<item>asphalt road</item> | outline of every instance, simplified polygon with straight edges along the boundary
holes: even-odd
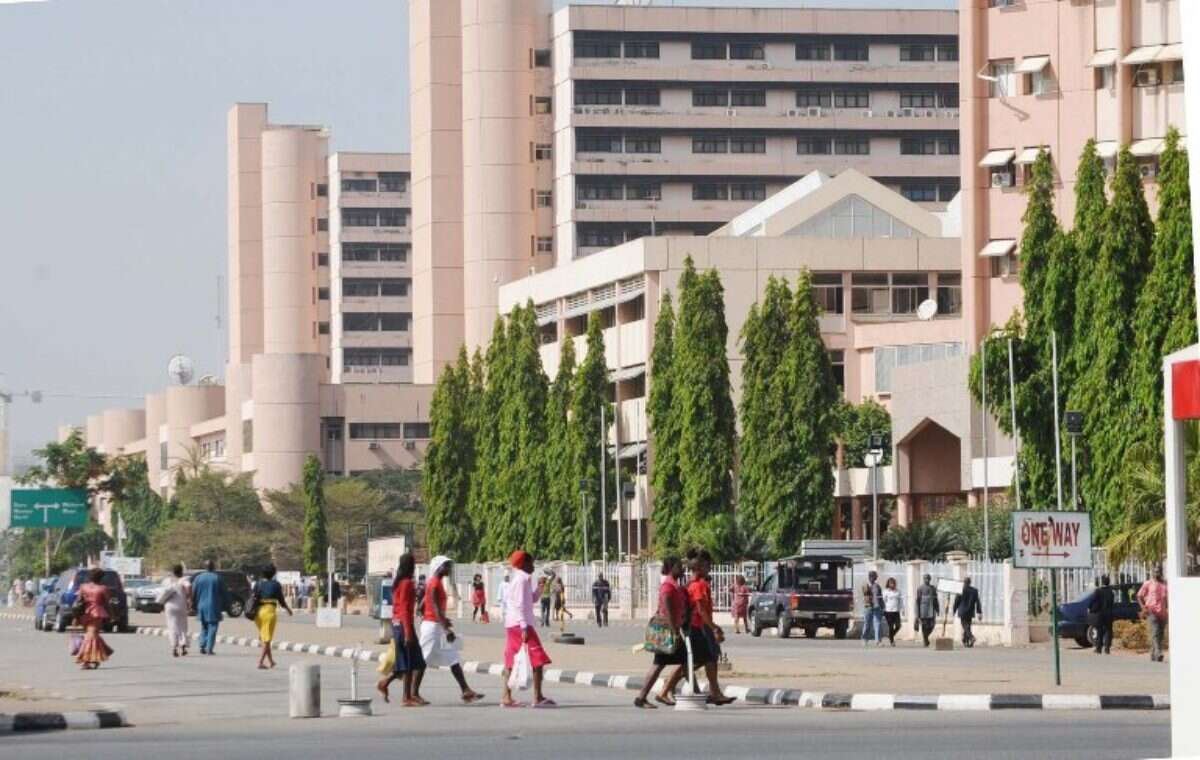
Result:
[[[110,637],[117,655],[97,672],[81,673],[67,657],[65,636],[38,633],[15,621],[0,621],[0,687],[34,686],[44,691],[59,691],[90,703],[123,704],[135,728],[0,737],[0,758],[203,758],[328,757],[335,755],[499,759],[541,757],[604,758],[623,757],[747,757],[1030,758],[1120,758],[1166,756],[1169,748],[1168,716],[1164,713],[834,713],[778,707],[735,706],[698,714],[634,710],[626,692],[554,684],[550,692],[562,705],[555,711],[509,710],[496,707],[498,680],[474,675],[473,686],[489,694],[485,704],[468,707],[458,704],[452,680],[446,672],[429,672],[424,694],[436,704],[419,710],[374,702],[379,715],[370,719],[287,720],[287,665],[296,661],[321,662],[326,715],[335,712],[335,699],[347,693],[348,667],[346,661],[280,654],[278,671],[255,671],[253,651],[223,646],[216,657],[172,659],[163,639],[130,635]],[[365,682],[375,675],[364,667]]]

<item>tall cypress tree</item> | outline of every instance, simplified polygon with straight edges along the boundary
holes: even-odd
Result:
[[[651,439],[651,484],[653,496],[653,510],[651,516],[654,527],[654,542],[659,552],[679,548],[679,516],[682,510],[682,492],[679,469],[679,425],[675,419],[673,406],[674,388],[675,315],[670,291],[662,294],[655,326],[654,341],[650,364],[650,383],[647,407],[647,416]]]
[[[1104,218],[1108,203],[1105,192],[1105,170],[1103,160],[1097,153],[1095,139],[1089,139],[1081,155],[1076,173],[1074,221],[1070,236],[1076,279],[1073,317],[1070,343],[1063,343],[1067,347],[1063,388],[1072,388],[1091,362],[1094,345],[1092,330],[1095,324],[1093,315],[1096,297],[1094,272],[1103,236]]]
[[[730,390],[730,372],[727,354],[728,328],[725,319],[723,288],[715,270],[695,276],[694,285],[681,289],[675,363],[674,413],[680,424],[680,473],[683,490],[681,538],[685,544],[704,546],[718,557],[731,553],[736,534],[733,517],[733,471],[736,455],[736,430],[735,413]],[[689,257],[684,269],[695,269]]]
[[[607,454],[607,431],[612,425],[612,408],[607,399],[608,375],[602,324],[599,312],[592,312],[588,318],[585,355],[574,377],[570,406],[569,435],[571,446],[571,469],[577,497],[579,485],[585,481],[588,507],[582,518],[582,523],[576,520],[569,541],[574,556],[581,559],[584,553],[583,526],[586,525],[589,558],[599,556],[601,523],[600,516],[600,456],[605,456],[605,477],[612,477],[612,461]],[[605,446],[601,447],[601,405],[605,407]],[[606,482],[606,493],[609,499],[615,498],[612,488]]]
[[[471,517],[475,524],[479,543],[478,556],[485,559],[500,559],[508,554],[498,538],[497,533],[499,523],[505,518],[501,513],[498,478],[506,464],[501,456],[499,437],[500,409],[508,387],[509,371],[508,328],[503,318],[499,316],[494,324],[492,337],[482,364],[476,362],[473,366],[473,395],[477,395],[475,414],[476,465],[471,486]],[[482,367],[482,387],[475,385]]]
[[[739,485],[739,516],[741,528],[749,535],[765,539],[764,531],[771,518],[772,501],[769,497],[776,449],[781,443],[770,435],[773,414],[778,410],[772,409],[770,391],[772,379],[777,373],[791,337],[792,293],[785,280],[771,276],[768,280],[761,304],[753,304],[741,333],[743,357],[742,376],[740,460],[738,469]]]
[[[1128,426],[1127,406],[1132,400],[1127,374],[1132,361],[1136,341],[1130,316],[1136,309],[1137,298],[1149,269],[1153,230],[1136,161],[1126,147],[1120,153],[1112,182],[1112,199],[1105,213],[1102,242],[1093,273],[1095,302],[1090,331],[1089,362],[1072,390],[1072,406],[1085,412],[1084,444],[1091,457],[1081,476],[1082,493],[1095,518],[1095,536],[1102,539],[1119,524],[1122,510],[1118,480],[1132,432]]]
[[[763,463],[759,492],[762,521],[761,533],[770,551],[777,556],[796,553],[805,538],[828,534],[831,524],[834,485],[831,454],[836,433],[839,393],[818,322],[819,309],[813,296],[810,272],[803,270],[798,281],[788,317],[786,346],[769,384],[767,431],[770,452]]]
[[[309,575],[324,576],[327,570],[326,566],[328,543],[325,508],[324,471],[318,458],[313,454],[309,454],[305,461],[303,469],[303,488],[305,499],[302,556],[304,572]]]
[[[533,538],[529,533],[530,521],[547,508],[547,499],[544,450],[546,441],[545,430],[548,382],[541,365],[537,325],[533,303],[511,311],[506,348],[509,354],[507,365],[508,377],[504,384],[505,396],[500,405],[498,449],[502,466],[497,479],[499,495],[497,510],[499,518],[493,530],[492,555],[504,556]]]
[[[437,382],[430,406],[431,439],[422,471],[423,493],[426,509],[428,541],[432,552],[451,556],[461,560],[473,559],[477,549],[468,507],[471,476],[474,470],[474,439],[470,423],[471,368],[463,345],[456,364],[446,366]]]
[[[564,338],[557,372],[549,390],[546,408],[546,467],[548,506],[533,531],[537,539],[531,546],[537,546],[533,550],[545,556],[564,557],[575,547],[571,539],[576,526],[580,509],[578,481],[574,476],[572,464],[569,416],[576,360],[573,339]]]
[[[1139,296],[1134,322],[1134,332],[1137,342],[1131,385],[1130,423],[1135,442],[1150,446],[1161,455],[1163,406],[1162,360],[1166,355],[1197,342],[1193,264],[1193,245],[1187,153],[1180,149],[1178,131],[1173,127],[1168,131],[1165,149],[1160,159],[1158,216],[1151,255],[1152,270]]]

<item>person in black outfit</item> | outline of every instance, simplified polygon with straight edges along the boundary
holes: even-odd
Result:
[[[1105,575],[1100,578],[1100,585],[1092,596],[1088,609],[1088,623],[1095,628],[1094,652],[1099,655],[1102,651],[1106,654],[1110,654],[1113,632],[1113,618],[1114,596],[1109,577]]]
[[[593,583],[592,590],[592,594],[595,611],[595,617],[598,627],[607,627],[609,622],[608,607],[611,597],[611,588],[609,583],[602,574],[599,574],[597,580]]]
[[[977,613],[982,620],[982,608],[978,591],[972,586],[970,577],[965,577],[963,581],[963,590],[961,594],[956,596],[953,607],[953,612],[959,617],[962,627],[962,644],[968,648],[973,647],[976,640],[971,630],[972,623]]]

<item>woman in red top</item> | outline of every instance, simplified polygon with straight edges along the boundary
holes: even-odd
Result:
[[[76,661],[85,670],[94,670],[111,656],[113,650],[106,644],[100,634],[100,628],[109,621],[110,614],[108,609],[109,597],[109,589],[103,584],[104,572],[101,568],[92,568],[88,575],[88,580],[79,587],[77,594],[83,605],[84,609],[79,621],[86,630],[76,656]]]
[[[401,556],[393,584],[392,601],[392,626],[395,655],[392,673],[378,682],[377,687],[385,702],[389,701],[388,687],[393,680],[403,680],[403,706],[423,706],[429,703],[419,696],[419,690],[426,666],[415,629],[415,584],[413,578],[415,570],[415,560],[410,552]]]
[[[742,624],[744,623],[746,633],[750,630],[748,615],[749,600],[751,593],[745,578],[741,573],[735,576],[732,591],[732,611],[736,633],[742,633]]]
[[[481,700],[484,696],[468,687],[461,664],[459,652],[460,645],[456,644],[456,637],[446,613],[447,593],[444,585],[451,572],[453,566],[449,557],[437,556],[430,561],[430,576],[424,597],[424,612],[419,631],[420,644],[426,663],[432,667],[448,667],[460,687],[462,701],[469,704]]]
[[[683,575],[682,564],[678,557],[668,555],[662,559],[662,582],[660,586],[657,615],[669,619],[677,645],[676,650],[669,654],[655,653],[652,668],[647,674],[641,691],[634,701],[635,706],[645,709],[656,709],[646,698],[664,669],[672,665],[680,666],[656,696],[656,701],[668,705],[674,705],[673,693],[675,686],[682,677],[686,658],[686,650],[682,643],[682,634],[687,606],[687,596],[678,581]]]
[[[714,623],[711,590],[708,577],[711,559],[707,552],[701,551],[690,562],[692,579],[687,588],[691,614],[688,637],[692,650],[694,667],[698,668],[703,664],[708,682],[709,694],[708,703],[716,705],[728,704],[736,700],[724,697],[719,685],[717,663],[720,652],[719,645],[724,637],[722,629]]]

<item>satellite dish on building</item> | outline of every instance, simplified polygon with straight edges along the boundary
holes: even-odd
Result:
[[[197,384],[201,386],[213,386],[219,384],[215,376],[210,374],[206,374],[198,379]]]
[[[938,312],[938,305],[936,301],[932,299],[927,299],[920,303],[917,309],[917,315],[920,320],[927,321],[933,318]]]
[[[178,354],[171,357],[168,364],[168,374],[171,379],[181,386],[187,385],[192,379],[194,375],[194,365],[192,360],[188,357],[182,354]]]

